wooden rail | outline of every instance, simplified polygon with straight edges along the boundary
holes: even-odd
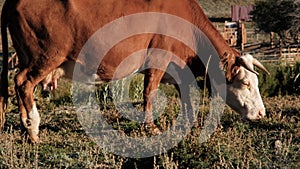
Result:
[[[288,65],[293,65],[297,62],[300,62],[300,49],[298,45],[294,45],[296,46],[292,46],[282,49],[282,53],[278,52],[276,52],[273,54],[267,54],[256,52],[258,53],[252,52],[252,53],[250,52],[253,56],[262,62],[267,63],[280,63]]]

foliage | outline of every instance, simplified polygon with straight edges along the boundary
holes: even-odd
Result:
[[[292,22],[291,33],[295,35],[293,35],[294,37],[296,42],[300,43],[300,34],[299,36],[300,28],[300,14],[299,16],[300,10],[300,0],[295,0],[295,2],[294,2],[296,6],[295,11],[294,10],[291,14],[292,19],[293,17]]]
[[[281,38],[281,39],[286,40],[287,32],[290,32],[292,36],[297,36],[299,31],[299,13],[297,13],[297,11],[299,12],[300,4],[298,1],[292,0],[268,0],[266,1],[258,1],[256,2],[254,11],[252,12],[253,18],[253,20],[256,24],[259,29],[267,33],[274,32],[278,34]]]
[[[295,65],[291,66],[280,65],[272,64],[267,64],[266,67],[269,71],[271,74],[270,76],[264,75],[266,74],[261,74],[259,77],[259,87],[262,95],[268,97],[272,96],[285,95],[293,95],[300,94],[300,84],[299,80],[300,67],[300,63],[296,63]]]

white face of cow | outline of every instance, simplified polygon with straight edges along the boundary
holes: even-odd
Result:
[[[254,65],[261,69],[266,73],[269,74],[269,72],[255,59],[251,55],[247,54],[247,55],[241,57],[239,61],[242,66],[238,69],[236,76],[230,84],[227,84],[227,94],[226,103],[233,109],[238,112],[242,114],[243,119],[253,120],[262,119],[265,115],[265,108],[259,91],[258,84],[258,76],[257,78],[258,73],[254,69]]]

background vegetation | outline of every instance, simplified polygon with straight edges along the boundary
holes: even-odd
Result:
[[[280,38],[285,42],[289,41],[294,43],[298,41],[300,28],[299,24],[300,20],[299,14],[300,8],[300,1],[292,0],[268,0],[266,1],[259,1],[255,3],[255,8],[253,12],[252,10],[253,20],[259,29],[259,30],[263,31],[267,33],[273,32],[279,35]]]
[[[276,64],[275,63],[271,64],[266,64],[267,69],[271,72],[271,76],[263,75],[259,76],[260,82],[259,87],[262,95],[266,97],[280,96],[291,95],[300,95],[300,64],[298,63],[292,66],[288,66],[280,64]]]

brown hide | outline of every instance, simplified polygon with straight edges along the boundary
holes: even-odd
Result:
[[[147,34],[131,37],[118,44],[112,48],[101,63],[101,65],[92,65],[93,58],[88,58],[89,64],[86,59],[81,60],[77,60],[78,55],[86,42],[96,31],[105,25],[119,18],[133,14],[147,12],[159,12],[174,15],[184,19],[196,26],[208,37],[218,53],[223,65],[226,65],[226,76],[229,81],[232,79],[232,73],[239,53],[230,48],[220,34],[210,22],[195,0],[7,0],[2,11],[2,37],[6,35],[6,27],[8,27],[11,34],[14,46],[19,57],[20,65],[20,72],[16,77],[16,91],[23,125],[29,132],[30,137],[34,141],[38,140],[37,134],[39,130],[34,126],[28,126],[26,123],[31,120],[31,125],[35,124],[34,119],[30,114],[35,114],[33,94],[34,87],[45,78],[48,74],[67,60],[77,62],[84,65],[87,73],[92,69],[98,68],[97,72],[101,79],[106,80],[111,80],[118,64],[124,60],[126,56],[135,51],[150,48],[158,48],[173,52],[183,60],[186,64],[191,64],[197,57],[193,51],[183,44],[174,39],[161,35],[151,34]],[[145,111],[151,112],[151,99],[150,95],[151,91],[155,90],[164,74],[163,70],[148,70],[145,74],[145,89],[144,93],[145,105]],[[1,108],[0,113],[3,114],[5,105],[4,101],[7,97],[6,71],[3,71],[1,81],[1,92],[0,100]],[[128,71],[119,77],[125,76],[141,66],[145,61],[142,57],[130,63],[131,67],[128,67]],[[176,62],[171,58],[162,60],[151,60],[149,64],[160,64],[167,67],[170,62]],[[3,37],[4,51],[7,51],[7,43]],[[184,67],[182,63],[177,62],[178,67]],[[151,117],[145,121],[151,123]],[[0,121],[3,125],[4,120]],[[7,57],[6,53],[3,58]]]

